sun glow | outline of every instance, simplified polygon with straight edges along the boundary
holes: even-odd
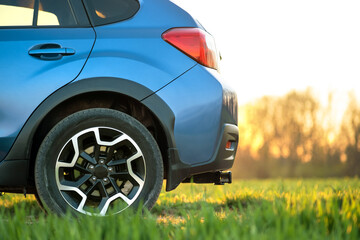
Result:
[[[30,8],[16,6],[0,5],[0,26],[32,26],[33,22],[34,9]],[[55,14],[52,13],[39,10],[38,16],[38,20],[37,25],[55,25],[55,26],[59,25],[59,23],[58,19]]]

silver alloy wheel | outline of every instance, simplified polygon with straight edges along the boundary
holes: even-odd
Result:
[[[128,135],[116,129],[107,127],[93,127],[82,131],[71,137],[62,148],[57,158],[55,168],[55,173],[57,186],[62,196],[69,205],[80,213],[105,216],[111,206],[115,209],[114,214],[123,211],[133,203],[138,197],[144,185],[146,174],[145,159],[141,150],[135,141]]]

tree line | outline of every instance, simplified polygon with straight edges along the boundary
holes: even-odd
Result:
[[[239,107],[239,143],[237,157],[233,169],[235,177],[246,178],[291,177],[330,177],[355,176],[360,174],[360,105],[354,93],[350,93],[347,108],[342,117],[342,122],[335,122],[334,115],[333,107],[334,103],[332,94],[329,94],[327,106],[323,106],[310,89],[303,91],[293,91],[281,97],[272,97],[266,96],[246,105]]]

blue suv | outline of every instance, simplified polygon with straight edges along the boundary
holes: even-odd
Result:
[[[75,213],[105,215],[111,213],[118,213],[130,206],[136,207],[141,203],[149,209],[155,204],[165,178],[167,191],[173,190],[182,182],[209,183],[222,184],[231,182],[231,173],[222,171],[232,167],[236,152],[238,138],[236,94],[225,85],[218,73],[219,55],[212,36],[189,14],[168,0],[0,0],[0,192],[34,193],[40,204],[60,215],[69,210]]]

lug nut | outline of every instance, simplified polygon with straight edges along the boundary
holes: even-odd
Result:
[[[108,171],[112,172],[114,170],[112,169],[114,168],[110,167],[109,166]]]
[[[94,168],[93,164],[92,166],[91,164],[89,167],[90,170],[93,170]]]
[[[96,176],[93,176],[92,179],[94,181],[98,180],[97,179]]]
[[[100,164],[104,164],[104,160],[100,160],[99,162]]]
[[[103,178],[103,180],[105,183],[108,182],[108,178]]]

